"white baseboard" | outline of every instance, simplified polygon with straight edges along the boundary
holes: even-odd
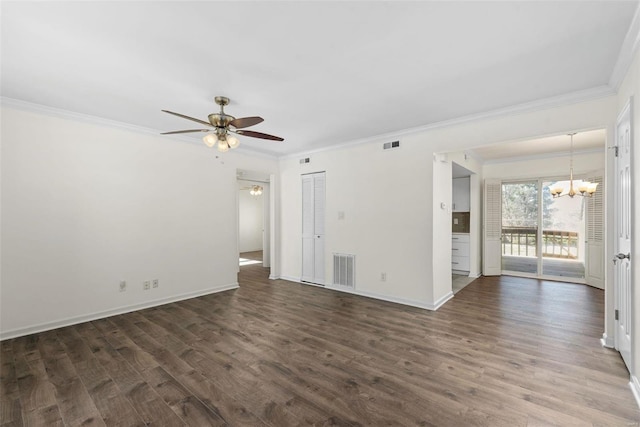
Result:
[[[126,313],[188,299],[239,288],[238,282],[233,284],[225,285],[219,287],[181,294],[140,303],[89,314],[39,324],[0,332],[0,341],[59,328]]]
[[[439,299],[435,304],[428,304],[423,302],[401,298],[379,294],[371,292],[348,288],[336,285],[327,285],[326,288],[331,290],[348,293],[364,297],[390,302],[410,306],[424,309],[432,311],[436,310],[453,296],[452,292]]]
[[[438,309],[448,301],[452,298],[454,297],[454,295],[452,291],[451,291],[433,303],[433,308],[429,309],[434,311]]]
[[[337,285],[321,285],[302,281],[298,278],[287,276],[280,276],[279,279],[285,280],[311,286],[319,287],[336,291],[343,292],[374,299],[420,308],[428,310],[435,311],[454,296],[452,292],[450,292],[442,297],[433,304],[427,304],[423,302],[389,296],[345,287]]]
[[[613,338],[608,336],[606,333],[603,333],[603,335],[601,339],[600,340],[602,346],[608,348],[615,348],[615,344]]]
[[[279,279],[285,280],[298,283],[302,283],[300,279],[301,278],[296,278],[292,276],[281,275],[280,277],[279,275]]]
[[[631,389],[633,395],[636,401],[636,403],[640,408],[640,382],[639,382],[637,377],[633,375],[631,375],[629,385]]]

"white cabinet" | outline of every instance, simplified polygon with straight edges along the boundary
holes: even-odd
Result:
[[[451,267],[453,271],[468,273],[470,269],[469,250],[470,245],[469,234],[463,233],[452,233],[452,256]]]
[[[452,208],[453,212],[470,212],[470,177],[463,177],[461,178],[453,178],[452,193]]]

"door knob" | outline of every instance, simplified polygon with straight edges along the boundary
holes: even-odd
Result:
[[[630,261],[630,253],[627,253],[626,255],[622,253],[617,253],[619,254],[615,255],[612,261],[613,261],[614,265],[616,265],[618,260],[629,259]]]

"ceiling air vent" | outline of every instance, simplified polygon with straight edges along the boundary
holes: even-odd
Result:
[[[303,164],[310,163],[310,158],[302,158],[304,159],[300,159],[300,164]]]
[[[392,142],[388,142],[383,144],[383,149],[386,150],[390,149],[399,148],[400,146],[400,142],[398,141],[394,141]]]

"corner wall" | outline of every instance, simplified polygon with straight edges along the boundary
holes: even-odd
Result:
[[[148,133],[144,133],[48,114],[3,106],[1,137],[1,204],[2,208],[0,334],[3,339],[204,294],[237,287],[237,196],[236,167],[277,173],[277,161],[230,152],[222,155],[199,144]],[[143,281],[159,279],[159,287],[143,291]],[[127,283],[125,292],[118,291],[121,280]]]

